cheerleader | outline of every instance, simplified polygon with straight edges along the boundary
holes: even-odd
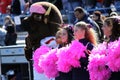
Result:
[[[76,23],[74,27],[74,31],[73,35],[74,33],[74,37],[76,40],[80,40],[78,41],[83,44],[85,47],[86,45],[87,50],[85,52],[86,57],[82,58],[80,58],[80,61],[79,59],[81,66],[80,68],[73,68],[72,71],[72,80],[89,80],[89,72],[87,70],[88,60],[89,52],[93,49],[94,45],[96,45],[97,44],[96,39],[96,37],[93,29],[88,27],[88,23],[87,25],[86,23],[81,21],[81,22]]]
[[[112,42],[114,42],[119,39],[120,35],[120,21],[119,17],[111,17],[107,18],[104,22],[102,29],[104,33],[106,39],[105,40],[108,44]],[[113,71],[109,66],[108,64],[109,69],[110,68],[112,72],[111,76],[109,80],[120,80],[120,69],[117,71]],[[116,60],[115,62],[117,62]],[[118,65],[120,65],[119,63]],[[113,45],[114,45],[114,44],[113,43]],[[115,55],[115,54],[114,53],[114,55]],[[114,56],[113,55],[113,57],[114,57]],[[108,63],[109,63],[109,62],[108,61]],[[113,65],[114,67],[114,64]]]
[[[60,36],[62,43],[58,45],[60,46],[57,48],[61,48],[64,47],[69,44],[70,44],[73,39],[72,31],[69,27],[66,27],[62,28],[59,30],[61,34],[60,35]],[[55,80],[72,80],[72,75],[71,71],[67,73],[66,73],[59,71],[59,76],[56,77]]]

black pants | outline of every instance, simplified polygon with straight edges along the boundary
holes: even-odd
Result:
[[[109,80],[120,80],[120,71],[118,72],[112,72],[111,76]]]
[[[71,71],[67,73],[59,72],[59,76],[54,79],[57,80],[72,80],[72,72]]]

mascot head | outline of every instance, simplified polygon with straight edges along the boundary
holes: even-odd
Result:
[[[61,14],[57,7],[54,5],[48,2],[39,2],[32,4],[30,8],[30,11],[33,17],[35,14],[35,16],[39,16],[39,20],[43,20],[45,24],[49,23],[59,25],[62,23],[62,19]]]

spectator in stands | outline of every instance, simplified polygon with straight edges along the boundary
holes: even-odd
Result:
[[[20,15],[21,13],[21,11],[20,0],[12,0],[11,9],[11,13],[14,15]]]
[[[2,14],[6,14],[6,10],[8,5],[10,5],[12,0],[0,0],[0,11]]]
[[[11,16],[11,5],[8,5],[6,9],[6,14]]]
[[[25,4],[26,4],[25,0],[20,0],[20,5],[21,13],[23,14],[25,10]]]
[[[101,35],[97,38],[99,38],[99,42],[103,42],[103,39],[104,35],[102,29],[103,24],[102,15],[100,11],[94,11],[93,14],[93,19],[98,25],[100,29]]]
[[[5,21],[3,20],[6,15],[6,10],[8,5],[11,4],[11,0],[0,0],[0,13],[2,14],[0,18],[0,23],[3,23]]]
[[[74,11],[74,16],[75,14],[76,19],[75,23],[82,21],[86,22],[87,23],[91,25],[88,27],[92,27],[97,33],[98,37],[101,36],[100,28],[99,27],[97,23],[91,19],[85,10],[81,7],[76,7]]]
[[[120,7],[120,0],[115,0],[115,6],[117,9],[117,11],[120,11],[119,5]]]
[[[73,12],[75,7],[80,6],[82,6],[82,0],[62,0],[63,7],[63,11],[64,13],[62,14],[66,14],[68,17],[68,23],[73,24],[74,24],[75,19],[74,14]]]
[[[27,14],[27,13],[29,10],[30,4],[31,6],[31,1],[29,0],[20,0],[20,6],[22,15],[23,14]]]
[[[96,8],[95,7],[97,3],[97,0],[83,0],[84,6],[84,8],[88,9],[92,8]]]
[[[13,22],[11,17],[10,16],[6,16],[5,19],[5,20],[3,28],[7,30],[7,33],[5,39],[5,43],[7,46],[10,45],[16,45],[17,36],[16,32],[15,23]]]
[[[7,32],[6,30],[0,27],[0,46],[5,46],[5,42],[3,41],[5,41],[5,37]]]
[[[97,6],[97,8],[101,8],[103,3],[103,0],[97,0],[96,8]]]
[[[25,14],[29,14],[29,9],[32,3],[32,2],[33,1],[30,0],[26,1],[24,8],[24,12]]]
[[[111,9],[110,8],[111,4],[114,4],[114,0],[103,0],[103,6],[108,9],[106,11],[109,15],[111,13]]]

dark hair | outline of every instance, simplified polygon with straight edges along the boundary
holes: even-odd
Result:
[[[68,43],[72,43],[71,42],[73,39],[73,30],[72,29],[68,27],[64,27],[63,29],[65,29],[67,31],[68,35]]]
[[[83,8],[81,7],[76,7],[74,10],[74,12],[78,11],[80,13],[84,13],[85,12]]]
[[[109,17],[104,21],[109,27],[109,25],[112,26],[112,33],[110,37],[110,40],[113,41],[117,40],[120,36],[120,18],[116,17]]]
[[[92,13],[97,16],[98,16],[98,19],[101,19],[101,12],[100,11],[96,11]]]
[[[72,28],[68,26],[63,26],[65,27],[59,28],[59,31],[64,30],[66,30],[68,35],[68,39],[67,44],[71,43],[71,42],[73,39],[73,29]]]

